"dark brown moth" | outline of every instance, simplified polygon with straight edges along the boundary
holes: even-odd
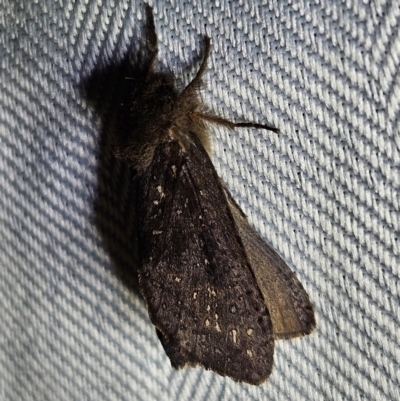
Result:
[[[197,364],[238,381],[259,385],[268,378],[272,370],[275,339],[291,338],[308,334],[315,328],[315,317],[308,295],[295,275],[278,255],[250,226],[245,216],[217,175],[208,153],[210,142],[205,123],[221,124],[230,128],[251,127],[279,131],[272,126],[253,123],[234,123],[207,112],[198,95],[210,50],[210,39],[205,37],[205,55],[197,75],[188,86],[181,91],[177,89],[173,75],[153,70],[158,50],[157,39],[151,6],[146,6],[147,28],[147,48],[140,62],[140,67],[126,81],[129,97],[121,104],[116,151],[116,156],[126,160],[135,172],[135,187],[139,254],[141,263],[139,274],[140,289],[148,307],[148,312],[166,352],[175,368]]]

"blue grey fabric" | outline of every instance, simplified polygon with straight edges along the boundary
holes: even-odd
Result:
[[[281,254],[301,279],[315,306],[318,328],[307,338],[276,342],[274,371],[268,382],[259,387],[239,384],[198,367],[174,371],[162,348],[135,286],[132,233],[133,226],[129,171],[111,156],[115,111],[111,78],[103,73],[121,60],[129,46],[139,47],[143,24],[142,2],[113,0],[64,1],[0,0],[0,332],[0,400],[400,400],[399,294],[400,256],[400,107],[400,8],[398,0],[230,1],[152,1],[160,44],[158,67],[172,69],[184,84],[197,70],[203,35],[212,37],[212,51],[203,98],[212,110],[230,119],[269,122],[281,128],[281,135],[255,130],[230,131],[216,126],[212,130],[215,166],[259,233]]]

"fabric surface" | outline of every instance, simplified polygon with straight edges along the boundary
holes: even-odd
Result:
[[[212,50],[203,97],[211,109],[229,119],[270,122],[281,129],[280,135],[258,130],[230,131],[219,126],[212,129],[214,165],[258,232],[281,254],[301,280],[315,307],[318,328],[308,337],[276,343],[273,372],[267,383],[259,387],[236,383],[199,367],[174,371],[159,342],[135,283],[132,232],[133,222],[129,171],[112,157],[112,139],[115,110],[113,86],[118,64],[129,46],[140,48],[143,23],[143,2],[120,0],[0,1],[0,266],[0,400],[400,400],[399,337],[400,213],[400,79],[400,6],[397,0],[234,1],[151,1],[160,45],[157,68],[173,70],[181,81],[187,83],[197,70],[205,33],[212,38]]]

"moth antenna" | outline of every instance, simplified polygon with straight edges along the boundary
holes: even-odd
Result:
[[[207,121],[211,123],[222,125],[230,129],[247,127],[252,128],[263,129],[271,131],[278,133],[281,131],[277,128],[268,124],[261,124],[253,122],[236,123],[215,115],[204,114],[199,112],[192,112],[192,116],[196,118],[200,118]]]
[[[146,39],[148,43],[148,46],[150,50],[150,58],[148,64],[148,73],[152,71],[156,58],[158,54],[158,40],[156,32],[152,7],[146,4],[145,10],[147,23],[146,24]]]
[[[201,85],[202,77],[206,69],[207,63],[208,57],[209,59],[210,49],[210,38],[206,36],[204,39],[204,45],[205,47],[203,60],[199,69],[195,77],[186,87],[180,95],[179,97],[179,101],[183,101],[187,96],[191,96],[191,94],[197,90]]]

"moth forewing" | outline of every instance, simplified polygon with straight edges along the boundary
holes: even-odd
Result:
[[[159,146],[155,151],[153,161],[147,170],[139,175],[137,188],[142,197],[138,205],[139,247],[143,264],[139,274],[142,293],[147,302],[150,317],[163,338],[163,343],[171,356],[177,360],[174,364],[180,366],[184,361],[190,365],[199,364],[236,380],[257,384],[267,379],[272,369],[273,351],[273,340],[271,320],[262,296],[249,266],[243,246],[218,177],[207,153],[196,135],[189,132],[191,146],[183,151],[179,141],[172,141]]]

